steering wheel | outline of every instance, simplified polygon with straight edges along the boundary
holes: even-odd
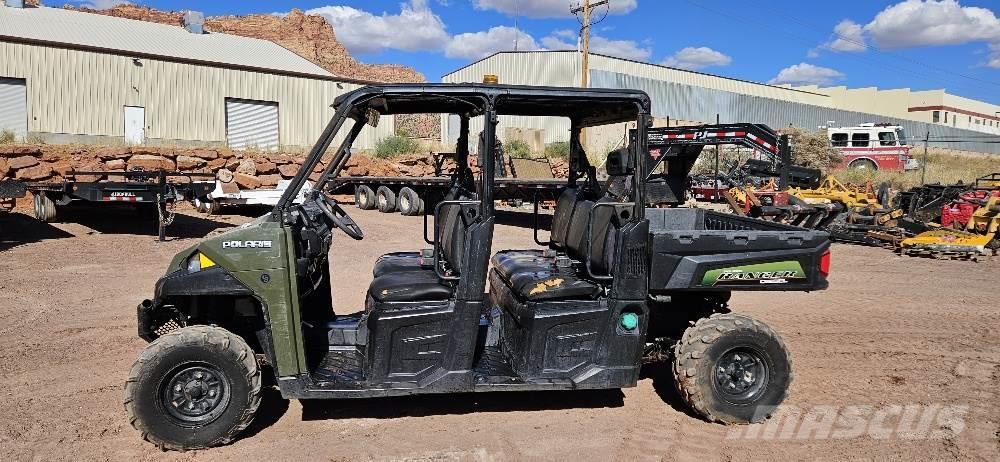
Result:
[[[347,235],[356,240],[362,240],[364,237],[364,233],[356,223],[336,201],[328,197],[324,194],[318,193],[314,201],[319,208],[327,218],[331,221],[333,225],[340,229]]]

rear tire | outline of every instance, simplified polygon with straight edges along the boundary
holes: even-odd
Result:
[[[371,187],[364,185],[360,185],[356,187],[355,194],[355,203],[357,207],[363,210],[371,210],[375,208],[375,194]]]
[[[56,203],[43,192],[36,192],[33,196],[33,202],[35,217],[39,220],[46,223],[55,221],[57,214]]]
[[[383,213],[390,213],[396,211],[396,195],[392,190],[385,186],[379,186],[376,192],[376,204],[379,211]]]
[[[146,347],[131,368],[126,382],[124,403],[131,425],[141,433],[142,438],[165,450],[179,450],[200,449],[229,443],[250,424],[260,403],[261,375],[254,353],[243,339],[222,328],[205,326],[194,326],[175,330],[157,339]]]
[[[858,159],[853,161],[849,164],[849,168],[856,170],[867,171],[878,171],[878,166],[874,161],[867,159]]]
[[[408,187],[404,187],[400,191],[397,198],[398,208],[402,215],[409,216],[415,216],[420,214],[423,209],[423,201],[415,191]]]
[[[685,331],[681,339],[674,347],[674,372],[675,385],[680,395],[694,411],[711,421],[732,424],[760,422],[771,415],[785,398],[792,380],[791,359],[786,347],[778,335],[765,324],[746,316],[729,313],[702,318]]]

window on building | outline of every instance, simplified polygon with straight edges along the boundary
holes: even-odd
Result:
[[[881,147],[882,146],[896,146],[896,138],[894,132],[879,132],[878,134]]]
[[[832,146],[837,147],[845,147],[848,145],[848,141],[849,137],[847,133],[833,133],[831,136],[831,142]]]
[[[981,121],[980,119],[976,119],[975,122],[976,125],[981,125]]]
[[[940,123],[940,111],[933,111],[932,114],[932,122],[935,123]]]
[[[852,147],[868,147],[869,145],[870,137],[869,133],[854,133],[851,138],[851,143]]]
[[[949,114],[946,110],[946,112],[944,112],[944,121],[943,119],[944,124],[947,124],[949,119]]]
[[[260,101],[226,98],[225,102],[226,110],[226,123],[227,141],[230,148],[237,149],[277,150],[279,146],[279,124],[278,114],[279,106],[277,102]]]

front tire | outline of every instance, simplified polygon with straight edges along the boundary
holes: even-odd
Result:
[[[157,339],[146,347],[131,368],[126,383],[124,404],[131,424],[145,439],[163,449],[176,450],[200,449],[229,443],[250,424],[260,403],[261,387],[261,374],[253,351],[242,338],[222,328],[205,326],[195,326],[175,330]]]
[[[786,397],[792,378],[790,355],[780,337],[765,324],[746,316],[729,313],[717,314],[698,320],[695,325],[687,329],[674,348],[674,373],[675,385],[680,395],[694,411],[711,421],[729,424],[752,423],[766,419]]]

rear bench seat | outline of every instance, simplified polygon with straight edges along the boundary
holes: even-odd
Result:
[[[561,194],[557,200],[552,222],[552,229],[550,235],[550,249],[506,250],[500,251],[491,258],[492,267],[504,267],[513,265],[511,269],[526,264],[532,266],[555,264],[556,260],[565,253],[568,234],[577,203],[583,198],[583,194],[578,188],[566,188]]]
[[[495,282],[502,282],[521,301],[565,300],[570,299],[594,299],[602,293],[601,285],[589,278],[585,266],[588,255],[588,225],[596,202],[589,200],[578,200],[575,204],[565,238],[566,256],[530,258],[527,254],[515,254],[503,259],[494,258],[493,276],[491,280],[491,291]],[[613,209],[609,207],[600,207],[593,221],[594,236],[589,251],[592,272],[601,275],[607,274],[611,264],[616,235],[612,230]],[[609,197],[598,202],[610,201]]]

